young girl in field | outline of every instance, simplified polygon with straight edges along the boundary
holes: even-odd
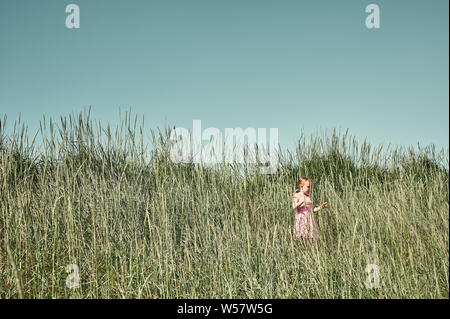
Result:
[[[301,177],[298,181],[298,189],[292,197],[293,208],[296,212],[294,222],[294,235],[295,239],[306,238],[320,238],[319,230],[316,222],[314,218],[313,213],[317,212],[323,209],[328,207],[328,203],[326,201],[321,205],[317,207],[313,208],[313,201],[310,195],[310,191],[312,184],[311,179],[305,177]]]

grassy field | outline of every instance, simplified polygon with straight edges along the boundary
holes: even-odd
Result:
[[[280,152],[280,168],[272,175],[250,174],[251,170],[234,165],[222,166],[215,169],[192,164],[178,164],[170,162],[168,132],[153,132],[152,151],[143,142],[144,128],[127,115],[117,131],[92,121],[88,115],[62,117],[57,123],[44,121],[37,137],[28,141],[25,126],[15,128],[13,134],[5,135],[5,118],[0,124],[0,298],[387,298],[449,298],[449,187],[448,150],[436,152],[432,145],[420,150],[376,147],[364,143],[360,145],[346,134],[306,138],[300,135],[296,153]],[[312,242],[293,241],[292,232],[294,213],[290,202],[299,176],[307,176],[313,179],[312,195],[317,205],[328,200],[330,207],[316,214],[322,238]],[[79,271],[79,288],[69,288],[66,281],[77,274],[66,272],[66,267],[74,263]],[[375,264],[380,272],[366,272],[366,266]]]

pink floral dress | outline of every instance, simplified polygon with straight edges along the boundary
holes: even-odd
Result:
[[[301,202],[305,196],[306,204],[302,207],[297,207],[294,222],[294,235],[295,239],[306,238],[320,238],[320,235],[318,227],[313,215],[313,201],[311,195],[302,194],[298,192],[291,197],[296,198]]]

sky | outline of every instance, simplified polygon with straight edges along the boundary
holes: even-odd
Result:
[[[349,133],[361,142],[365,139],[374,145],[387,144],[409,146],[434,144],[437,148],[449,149],[449,86],[448,0],[442,0],[370,0],[316,1],[284,0],[73,0],[0,0],[0,118],[7,114],[7,129],[12,127],[19,114],[31,132],[36,132],[43,117],[55,119],[79,113],[91,105],[91,118],[115,126],[126,110],[145,119],[145,128],[150,141],[149,130],[168,126],[192,129],[194,120],[201,120],[202,128],[214,127],[224,132],[225,128],[277,128],[280,147],[292,149],[303,131],[308,137],[331,131],[335,128]],[[69,3],[78,4],[80,11],[80,29],[68,29],[65,24],[68,14],[64,10]],[[365,7],[372,2],[380,7],[380,28],[367,29]]]

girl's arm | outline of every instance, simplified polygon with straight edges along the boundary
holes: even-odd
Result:
[[[293,197],[293,209],[296,209],[298,207],[303,207],[305,203],[305,200],[304,199],[300,200],[296,199],[298,198]]]
[[[321,210],[322,208],[322,204],[321,206],[315,207],[313,210],[313,212],[317,212]]]
[[[313,212],[317,212],[321,210],[325,207],[326,208],[328,207],[328,203],[327,202],[323,203],[323,204],[319,206],[314,208],[313,211]]]

